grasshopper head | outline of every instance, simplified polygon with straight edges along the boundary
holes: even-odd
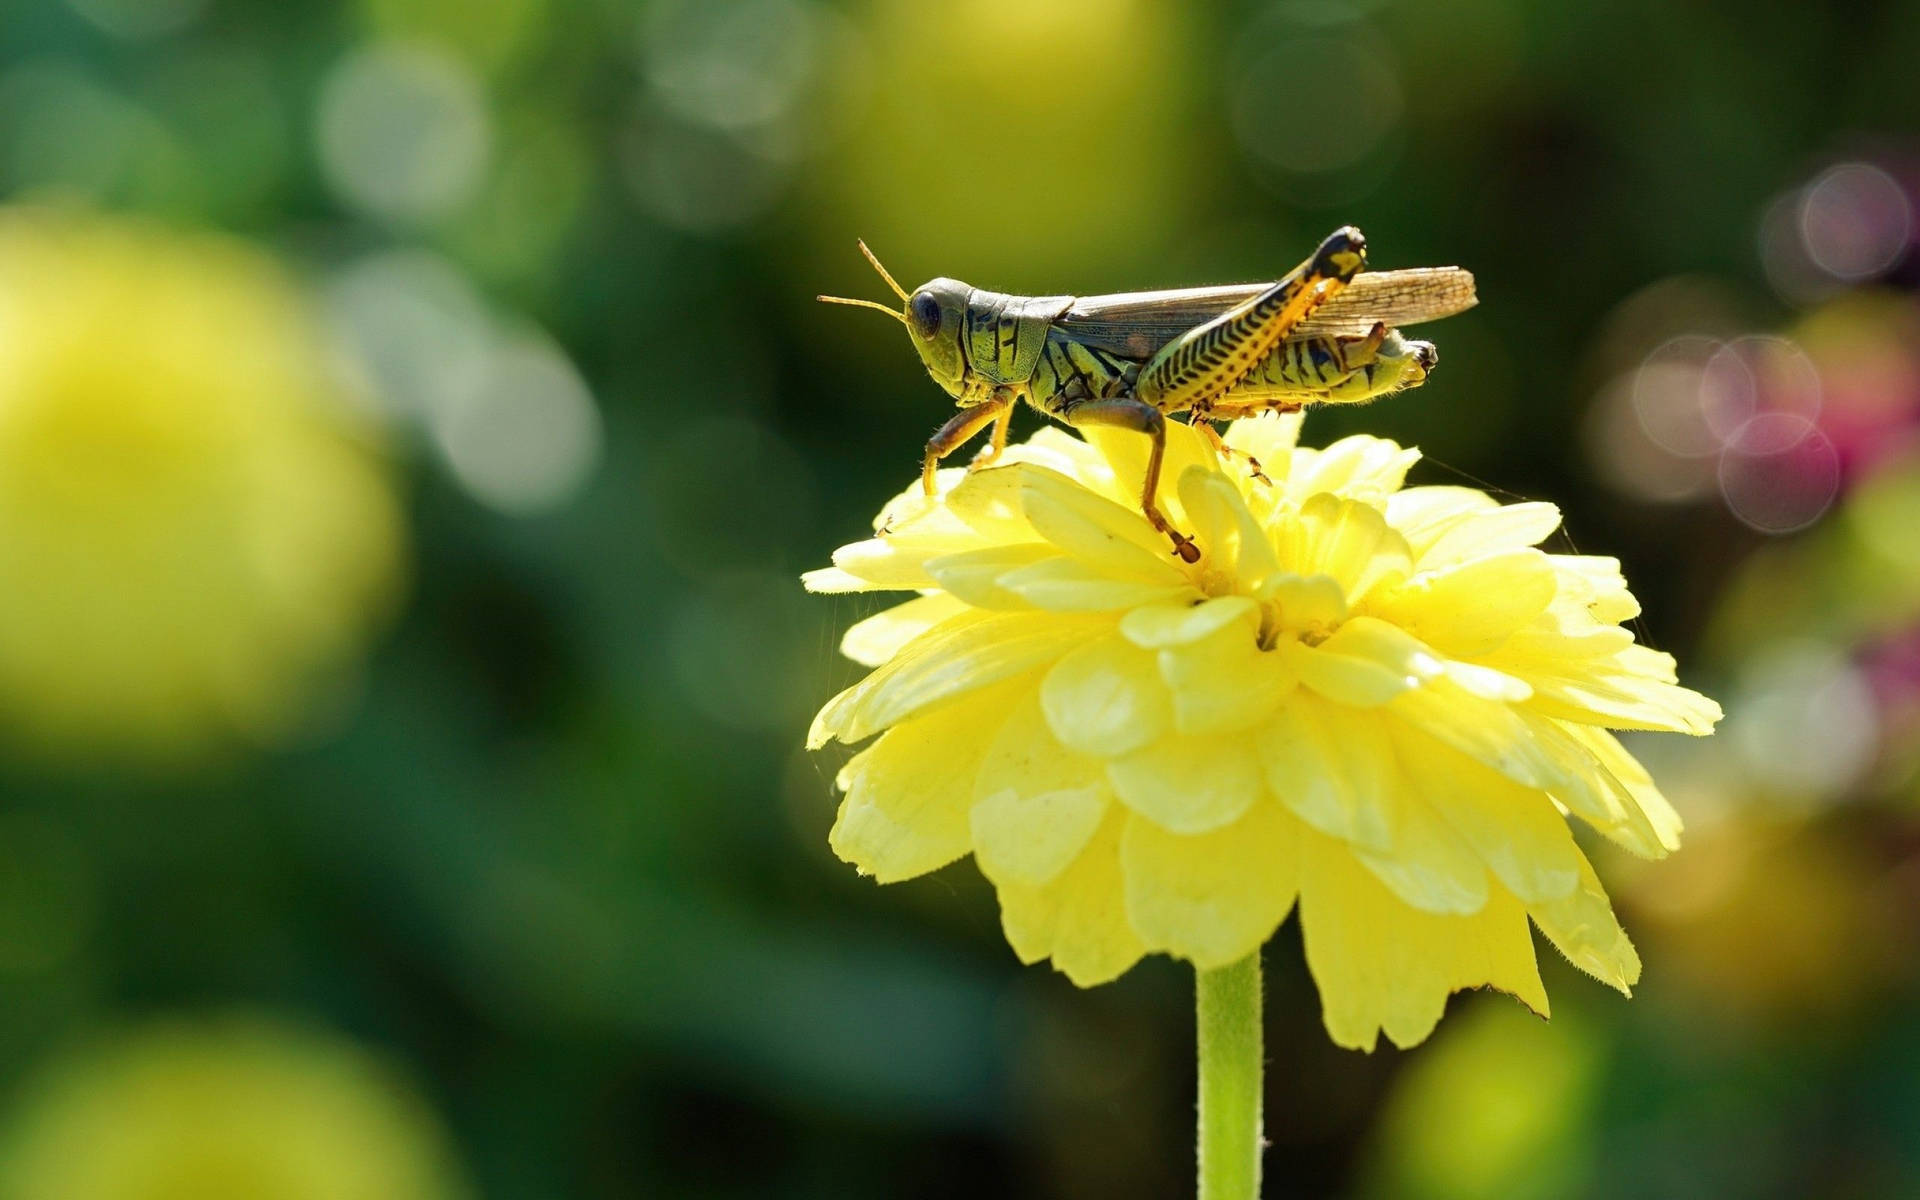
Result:
[[[827,296],[816,297],[821,301],[872,308],[892,316],[906,326],[916,350],[935,381],[956,398],[966,399],[967,366],[961,343],[966,331],[966,304],[972,289],[960,281],[942,278],[928,282],[910,296],[897,283],[862,241],[858,248],[904,304],[899,313],[885,305],[867,300]]]
[[[967,300],[972,290],[967,283],[940,277],[923,285],[906,300],[906,325],[916,350],[933,379],[954,397],[964,397],[967,366],[961,343],[965,333]]]

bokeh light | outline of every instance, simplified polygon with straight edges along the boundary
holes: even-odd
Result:
[[[639,67],[646,86],[624,140],[622,159],[628,183],[638,201],[666,225],[711,234],[767,215],[790,184],[804,157],[820,148],[835,128],[832,93],[858,67],[859,43],[839,13],[813,0],[755,0],[719,5],[689,0],[668,0],[648,7],[640,17],[637,41]]]
[[[1320,203],[1348,197],[1360,188],[1359,176],[1379,174],[1401,128],[1405,102],[1397,64],[1386,40],[1353,7],[1314,0],[1287,0],[1264,11],[1250,22],[1231,73],[1227,98],[1231,126],[1240,147],[1280,189]],[[1339,85],[1303,85],[1302,65],[1337,75]]]
[[[1854,162],[1832,167],[1808,185],[1801,203],[1801,232],[1809,258],[1815,265],[1840,281],[1851,283],[1875,276],[1889,268],[1908,249],[1913,231],[1912,205],[1901,187],[1890,175],[1872,164]]]
[[[1798,303],[1814,302],[1884,275],[1904,259],[1915,243],[1914,198],[1912,190],[1879,164],[1866,161],[1844,161],[1827,168],[1810,181],[1773,199],[1761,221],[1759,245],[1765,270],[1779,295]]]
[[[1872,768],[1878,743],[1876,706],[1868,681],[1847,658],[1830,647],[1800,642],[1784,644],[1752,662],[1736,681],[1736,691],[1729,700],[1725,734],[1737,752],[1750,789],[1781,804],[1812,806],[1844,796]]]
[[[423,421],[436,412],[454,407],[481,386],[492,319],[476,289],[454,265],[426,251],[392,251],[356,261],[338,271],[326,291],[326,309],[335,331],[366,376],[373,398],[390,416]]]
[[[1675,456],[1695,458],[1714,454],[1723,446],[1724,434],[1727,418],[1717,416],[1709,402],[1709,370],[1722,359],[1723,342],[1698,335],[1682,335],[1663,344],[1649,355],[1632,378],[1631,393],[1634,412],[1644,432],[1657,445]],[[1726,365],[1738,370],[1737,358]],[[1750,408],[1738,417],[1750,415]]]
[[[492,132],[484,92],[462,61],[425,43],[375,43],[345,56],[330,72],[318,102],[316,140],[327,179],[342,199],[373,216],[401,223],[430,223],[459,209],[476,192],[488,159]]]
[[[1840,473],[1839,456],[1831,441],[1810,420],[1792,413],[1761,413],[1742,423],[1729,438],[1719,465],[1719,487],[1730,512],[1744,524],[1764,534],[1785,534],[1808,527],[1824,514],[1838,492]]]
[[[548,511],[572,498],[598,461],[601,447],[600,415],[586,386],[565,356],[545,338],[523,333],[504,335],[486,356],[477,388],[454,403],[437,407],[430,416],[431,431],[455,476],[472,495],[504,513],[523,515]]]

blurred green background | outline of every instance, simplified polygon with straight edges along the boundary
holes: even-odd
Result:
[[[1421,391],[1308,420],[1310,444],[1361,429],[1423,446],[1417,478],[1560,502],[1580,552],[1620,555],[1647,611],[1641,633],[1729,711],[1718,738],[1635,742],[1690,824],[1681,854],[1600,864],[1648,965],[1631,1003],[1543,957],[1556,1015],[1544,1026],[1500,996],[1462,995],[1428,1046],[1361,1057],[1328,1044],[1291,924],[1269,954],[1269,1196],[1920,1196],[1920,87],[1920,3],[1068,0],[9,0],[0,11],[0,941],[0,1198],[93,1200],[270,1197],[1164,1197],[1191,1188],[1190,975],[1162,959],[1090,993],[1015,961],[971,866],[881,891],[828,854],[833,766],[799,750],[810,711],[858,671],[834,653],[860,602],[803,595],[796,582],[911,477],[946,404],[892,324],[811,297],[886,295],[852,247],[863,235],[907,284],[939,274],[1040,295],[1273,277],[1341,222],[1364,227],[1378,268],[1459,263],[1477,272],[1482,306],[1432,329],[1443,363]]]

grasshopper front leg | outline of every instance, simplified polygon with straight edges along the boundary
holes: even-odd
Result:
[[[1001,407],[999,415],[995,421],[988,446],[969,465],[969,470],[977,470],[991,465],[998,460],[1005,451],[1014,412],[1017,406],[1017,397],[1009,397]]]
[[[1174,529],[1157,505],[1157,493],[1166,443],[1166,417],[1157,409],[1139,400],[1129,398],[1083,401],[1065,412],[1062,419],[1075,427],[1092,424],[1115,426],[1147,434],[1152,441],[1142,487],[1141,509],[1155,529],[1172,539],[1175,553],[1185,562],[1192,563],[1200,559],[1200,550],[1189,538]]]
[[[963,409],[942,426],[928,442],[923,461],[923,485],[926,496],[933,497],[936,492],[935,476],[940,460],[951,454],[989,423],[999,420],[1001,424],[995,435],[994,456],[1004,446],[1005,430],[1013,401],[1012,397],[996,395],[992,399]]]
[[[1140,371],[1134,391],[1139,399],[1166,414],[1205,406],[1234,387],[1319,305],[1340,289],[1365,266],[1365,240],[1358,229],[1348,226],[1330,235],[1309,259],[1271,287],[1225,313],[1169,341]]]

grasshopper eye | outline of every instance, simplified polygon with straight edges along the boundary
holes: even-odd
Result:
[[[922,339],[930,339],[938,333],[941,322],[941,311],[937,300],[931,292],[921,291],[912,297],[908,307],[911,326],[914,333]]]

